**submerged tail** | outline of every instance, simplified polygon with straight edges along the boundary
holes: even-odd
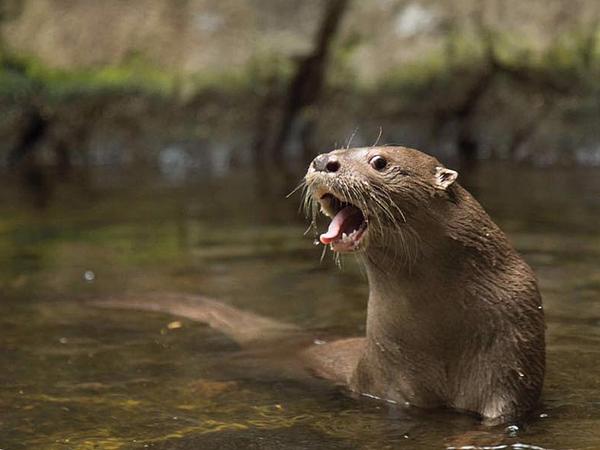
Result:
[[[280,335],[292,332],[299,331],[298,327],[234,308],[215,300],[200,296],[181,294],[141,294],[135,296],[127,295],[91,301],[91,304],[98,307],[160,312],[207,324],[213,328],[225,334],[241,346],[245,346],[255,342],[273,339]]]

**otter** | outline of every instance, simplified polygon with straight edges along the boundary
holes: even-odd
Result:
[[[319,156],[313,160],[306,176],[307,202],[314,212],[318,207],[332,221],[320,240],[337,252],[358,252],[366,269],[369,285],[366,337],[320,347],[312,351],[313,358],[325,360],[323,375],[345,383],[354,391],[397,402],[425,408],[446,407],[477,414],[489,421],[508,421],[525,415],[534,408],[541,393],[545,366],[545,327],[541,298],[533,271],[514,249],[504,234],[479,204],[457,181],[457,172],[446,168],[436,159],[419,151],[402,147],[372,147],[337,150]],[[344,354],[352,364],[333,363],[331,355]]]
[[[162,311],[204,322],[222,331],[244,346],[261,346],[287,335],[299,342],[297,357],[316,375],[347,387],[350,391],[395,403],[423,408],[448,408],[477,415],[490,425],[522,419],[536,407],[542,389],[545,367],[545,326],[541,298],[534,273],[482,207],[457,181],[457,172],[444,167],[437,159],[417,150],[401,147],[384,146],[335,150],[318,156],[312,162],[304,179],[305,205],[314,217],[320,212],[331,219],[328,229],[320,235],[320,242],[336,252],[357,254],[366,271],[369,285],[366,336],[337,340],[320,345],[298,338],[303,333],[295,327],[239,310],[216,301],[195,296],[104,300],[100,305]]]

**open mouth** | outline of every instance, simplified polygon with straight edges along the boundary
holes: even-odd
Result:
[[[368,226],[368,220],[359,208],[347,202],[342,201],[329,192],[320,197],[319,202],[323,213],[332,219],[327,231],[320,235],[320,242],[326,245],[330,245],[333,250],[339,252],[350,252],[357,249],[364,236]]]

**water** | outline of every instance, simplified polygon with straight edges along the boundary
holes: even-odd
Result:
[[[465,182],[504,229],[538,274],[548,322],[548,369],[542,404],[535,418],[516,430],[484,429],[472,418],[447,412],[429,413],[409,412],[365,398],[351,398],[325,382],[296,379],[288,371],[272,370],[258,357],[240,352],[231,341],[202,325],[160,314],[94,309],[84,299],[119,293],[170,292],[203,293],[234,305],[310,328],[317,338],[328,334],[351,335],[363,334],[367,287],[363,275],[352,258],[344,260],[340,271],[328,256],[319,264],[321,248],[313,245],[314,236],[303,234],[307,225],[297,211],[299,197],[284,198],[294,186],[295,176],[270,179],[240,172],[217,177],[204,177],[177,184],[152,176],[113,171],[89,172],[54,187],[47,209],[36,209],[32,196],[4,175],[0,201],[0,449],[219,449],[223,448],[426,449],[475,445],[492,448],[600,449],[600,226],[600,171],[577,169],[531,169],[503,166],[486,166]]]

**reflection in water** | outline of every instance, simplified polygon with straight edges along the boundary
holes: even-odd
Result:
[[[320,250],[303,233],[307,225],[298,212],[299,197],[284,199],[302,173],[279,176],[275,170],[258,177],[240,171],[216,178],[191,175],[174,183],[140,175],[100,172],[90,173],[84,190],[68,184],[58,186],[52,203],[43,212],[29,207],[17,186],[7,182],[0,194],[0,365],[0,447],[8,449],[29,448],[155,448],[159,449],[214,448],[430,448],[506,445],[510,448],[594,448],[600,440],[600,379],[596,376],[600,361],[600,235],[597,224],[600,213],[600,173],[591,171],[532,170],[507,166],[485,166],[466,182],[535,268],[540,280],[548,322],[548,374],[539,416],[513,433],[482,429],[473,419],[455,414],[405,411],[364,398],[351,398],[320,380],[297,380],[285,371],[269,370],[263,359],[245,354],[224,337],[204,326],[156,314],[91,309],[80,299],[112,293],[175,292],[201,293],[219,298],[231,304],[313,329],[317,337],[330,334],[353,335],[364,333],[366,281],[351,257],[340,271],[328,260],[319,265]]]

